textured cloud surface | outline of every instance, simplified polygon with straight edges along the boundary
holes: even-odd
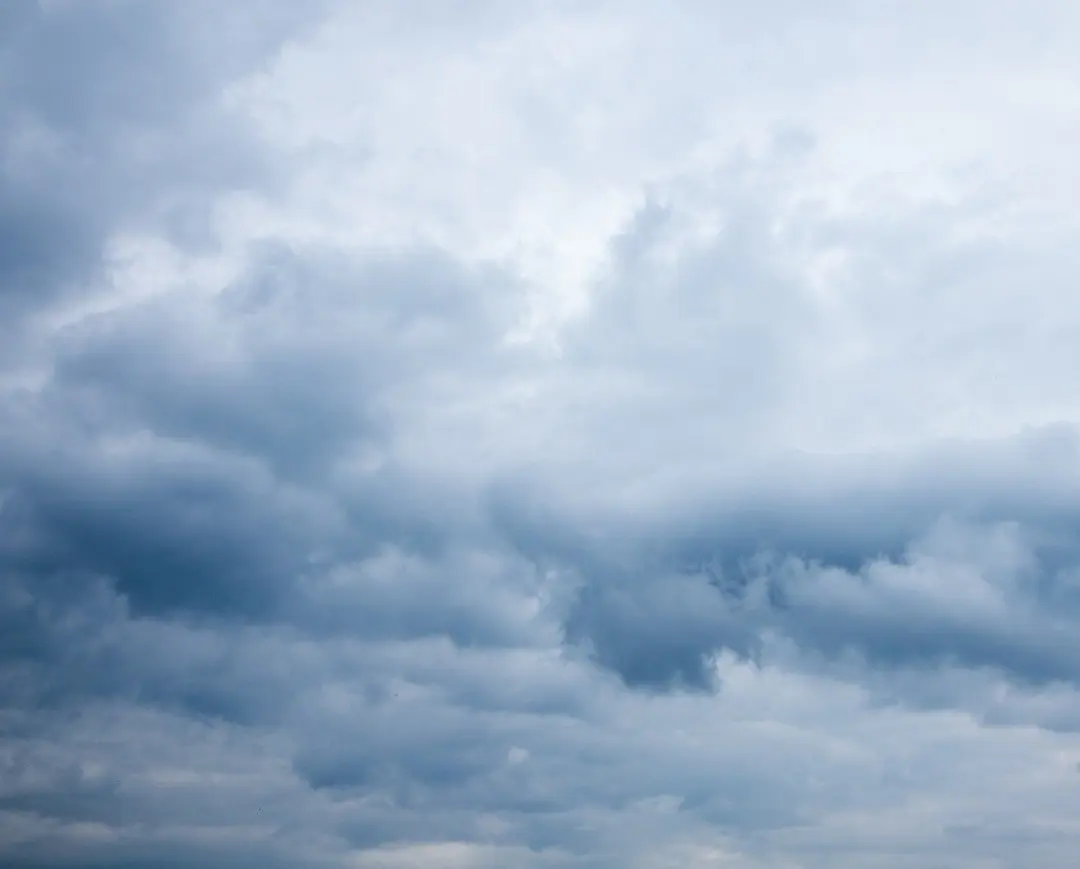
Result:
[[[175,867],[729,869],[1058,869],[1080,860],[1080,217],[1080,72],[1077,3],[619,2],[560,3],[15,0],[0,5],[0,869]]]

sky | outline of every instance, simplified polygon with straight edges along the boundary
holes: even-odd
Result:
[[[1062,869],[1080,860],[1080,269],[1080,5],[1074,2],[781,0],[342,0],[8,0],[0,5],[0,869]]]

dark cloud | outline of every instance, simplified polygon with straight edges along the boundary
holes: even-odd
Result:
[[[566,636],[633,686],[715,688],[710,659],[722,649],[757,658],[762,632],[779,632],[812,652],[865,655],[877,666],[959,663],[972,668],[988,667],[1031,682],[1076,681],[1075,576],[1078,554],[1068,532],[1078,510],[1072,483],[1076,474],[1075,433],[1057,425],[1003,441],[947,445],[913,457],[883,456],[826,461],[797,457],[760,471],[748,485],[744,477],[720,481],[730,495],[690,503],[673,516],[627,517],[616,507],[605,515],[591,514],[579,524],[575,505],[557,493],[520,484],[500,490],[492,503],[494,520],[522,552],[542,564],[562,566],[575,593],[564,613]]]
[[[347,490],[336,490],[330,478],[353,455],[384,452],[392,430],[388,410],[397,382],[464,376],[487,345],[490,323],[466,277],[438,258],[356,269],[329,259],[271,253],[261,259],[238,285],[194,311],[150,303],[90,318],[57,337],[53,375],[44,390],[16,393],[3,409],[7,432],[0,457],[10,492],[7,511],[18,510],[22,530],[12,558],[54,569],[86,569],[114,578],[118,588],[139,610],[181,609],[266,615],[281,607],[287,585],[327,552],[339,560],[403,543],[431,551],[446,534],[446,509],[432,484],[415,482],[382,459]],[[359,301],[364,305],[359,315],[344,322],[341,313]],[[471,605],[461,600],[465,620]]]
[[[527,867],[861,865],[1064,865],[1075,842],[1080,686],[1079,444],[1069,391],[1076,344],[1068,293],[1075,258],[1051,219],[1053,195],[1019,196],[980,169],[969,179],[933,135],[915,149],[939,170],[926,174],[884,145],[870,156],[843,131],[893,129],[865,105],[889,105],[915,129],[935,128],[951,104],[850,46],[893,43],[878,19],[855,22],[841,3],[820,19],[765,4],[724,52],[699,33],[730,33],[732,10],[658,16],[641,4],[521,14],[458,3],[450,22],[367,4],[60,2],[3,5],[0,14],[0,866]],[[942,80],[955,78],[954,53],[901,30]],[[1013,154],[985,109],[965,97],[981,146]],[[1023,52],[990,52],[991,68],[1030,69]],[[759,72],[748,102],[727,89]],[[830,70],[806,74],[805,43]],[[655,69],[632,95],[619,82]],[[832,91],[878,81],[862,98]]]
[[[0,288],[6,319],[34,309],[63,293],[84,292],[97,282],[105,244],[113,232],[146,228],[149,220],[199,233],[208,199],[224,186],[241,188],[266,179],[257,153],[245,143],[242,131],[219,105],[221,83],[264,59],[300,19],[282,3],[259,3],[242,22],[219,10],[209,27],[206,4],[150,6],[126,2],[44,4],[19,0],[6,8],[7,24],[0,31],[0,111],[6,117],[0,190]]]
[[[598,662],[618,673],[631,686],[710,688],[714,682],[710,656],[724,647],[747,655],[754,646],[753,626],[705,577],[671,574],[645,578],[631,577],[615,582],[595,582],[585,585],[566,625],[568,640],[589,645]]]

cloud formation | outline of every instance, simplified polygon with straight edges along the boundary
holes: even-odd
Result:
[[[1076,224],[1074,3],[909,5],[903,10],[838,3],[320,4],[26,1],[0,8],[0,570],[0,867],[592,867],[1059,867],[1080,850],[1080,487],[1080,439],[1072,373],[1080,362]]]

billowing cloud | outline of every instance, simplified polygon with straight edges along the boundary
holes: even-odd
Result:
[[[589,867],[1066,866],[1080,847],[1080,488],[1076,218],[1076,8],[1059,2],[858,8],[848,3],[351,4],[66,2],[11,2],[0,10],[0,587],[0,867]]]

